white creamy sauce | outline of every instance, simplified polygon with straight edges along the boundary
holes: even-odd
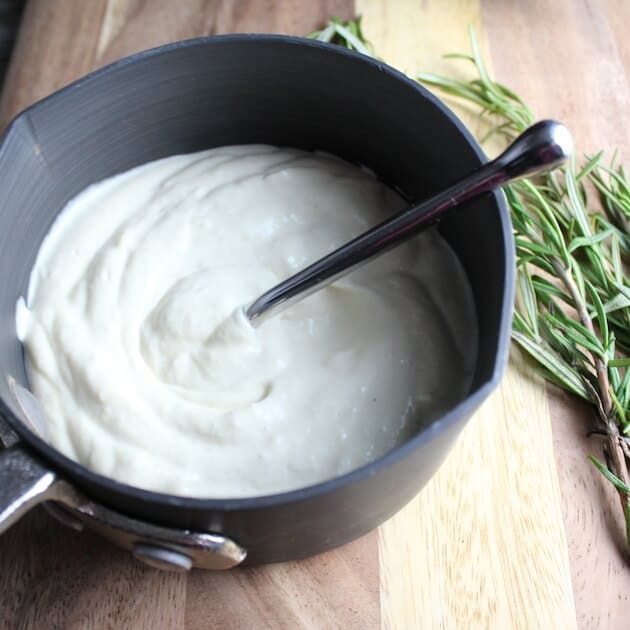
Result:
[[[66,206],[43,242],[31,276],[27,306],[19,302],[15,324],[26,349],[30,383],[44,410],[51,443],[65,454],[100,473],[132,485],[180,495],[207,497],[255,496],[307,486],[355,469],[392,449],[468,393],[476,354],[476,326],[471,292],[456,256],[435,232],[425,233],[252,330],[237,307],[406,205],[400,197],[367,172],[331,156],[253,145],[221,148],[157,161],[91,186]]]

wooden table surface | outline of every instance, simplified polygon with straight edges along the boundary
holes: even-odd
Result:
[[[0,628],[377,628],[629,628],[630,561],[623,549],[623,535],[614,495],[585,459],[597,446],[584,439],[589,411],[532,379],[515,356],[501,386],[468,425],[440,472],[415,500],[376,531],[343,548],[306,561],[219,573],[166,574],[145,568],[91,534],[68,531],[38,508],[0,538]],[[539,115],[560,118],[572,128],[581,152],[619,147],[630,163],[630,2],[623,0],[456,0],[318,0],[222,0],[31,0],[25,12],[21,33],[0,102],[2,126],[23,107],[89,71],[125,55],[169,41],[222,32],[256,31],[304,34],[323,24],[328,16],[363,14],[365,31],[381,57],[406,72],[427,71],[466,74],[467,69],[441,58],[442,53],[468,50],[467,25],[475,26],[490,67],[498,79],[519,91]]]

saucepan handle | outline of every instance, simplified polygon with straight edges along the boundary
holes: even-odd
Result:
[[[42,502],[53,498],[56,493],[57,475],[28,451],[23,445],[18,444],[8,448],[0,453],[0,534],[7,529],[33,507]]]

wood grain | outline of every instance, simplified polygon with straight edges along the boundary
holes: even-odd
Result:
[[[303,562],[215,574],[196,571],[186,576],[159,573],[141,566],[89,533],[76,535],[37,509],[0,539],[0,628],[442,628],[627,628],[630,569],[619,549],[619,522],[612,494],[584,457],[594,447],[583,438],[588,417],[583,408],[544,388],[515,360],[502,385],[470,423],[437,476],[418,497],[380,529],[346,547]],[[356,10],[364,14],[364,28],[382,57],[410,74],[423,70],[468,76],[467,69],[441,57],[447,51],[468,51],[467,25],[474,24],[491,67],[500,79],[521,92],[541,116],[552,115],[569,122],[583,150],[627,144],[630,134],[630,43],[625,33],[630,22],[630,4],[622,0],[592,1],[438,0],[356,0]],[[331,13],[348,17],[355,11],[354,0],[186,0],[30,0],[0,103],[0,124],[4,124],[22,108],[85,73],[125,55],[166,42],[206,34],[235,31],[268,31],[303,34],[321,25]],[[475,121],[461,109],[459,113],[474,127]]]
[[[379,598],[377,533],[375,531],[347,546],[304,561],[219,573],[197,571],[188,582],[185,627],[191,629],[221,628],[239,630],[244,627],[278,629],[302,628],[306,629],[333,628],[362,630],[368,628],[378,628],[380,619]]]
[[[25,107],[93,69],[95,62],[95,53],[107,0],[94,0],[84,3],[73,0],[58,0],[51,2],[28,2],[23,14],[22,23],[0,101],[0,124],[4,127],[15,114]]]

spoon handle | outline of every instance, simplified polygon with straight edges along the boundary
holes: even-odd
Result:
[[[560,123],[549,119],[534,124],[514,140],[512,144],[499,156],[432,197],[409,208],[365,232],[262,294],[245,309],[245,315],[253,326],[258,326],[265,320],[331,283],[372,259],[407,240],[434,223],[453,207],[491,191],[515,179],[551,170],[563,164],[572,153],[573,143],[568,129]]]

